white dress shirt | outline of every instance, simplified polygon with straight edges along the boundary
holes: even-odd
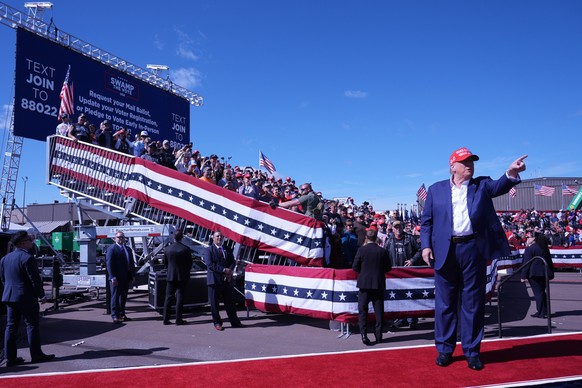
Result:
[[[452,236],[466,236],[474,233],[469,216],[467,202],[467,196],[469,180],[462,183],[460,188],[453,183],[452,176],[451,179],[452,204],[453,210],[453,225]]]

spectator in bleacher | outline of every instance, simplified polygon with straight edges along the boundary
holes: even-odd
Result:
[[[415,239],[403,230],[403,223],[397,220],[392,223],[394,235],[386,240],[384,247],[387,251],[391,262],[392,267],[411,266],[419,266],[424,264],[420,248]],[[393,326],[400,328],[409,326],[411,329],[415,329],[419,319],[410,317],[396,320]]]
[[[192,156],[187,145],[177,152],[177,157],[175,162],[175,166],[178,172],[187,172],[188,170],[188,166],[193,163],[191,161],[191,156]]]
[[[286,186],[284,190],[283,195],[282,201],[287,201],[292,199],[293,197],[293,191],[291,186]]]
[[[148,132],[146,131],[141,131],[139,136],[136,140],[133,145],[133,155],[139,157],[143,155],[146,151],[145,145],[145,139],[148,138]]]
[[[258,199],[259,193],[256,186],[251,181],[251,175],[249,172],[245,172],[243,176],[243,184],[240,186],[238,190],[239,194],[241,194],[254,199]]]
[[[96,139],[97,145],[114,150],[115,142],[111,128],[110,122],[108,120],[104,120],[100,125],[100,129],[96,132]]]
[[[216,180],[215,180],[213,171],[211,167],[209,166],[205,166],[202,171],[202,175],[199,179],[201,180],[209,183],[216,184]]]
[[[217,182],[221,179],[222,179],[224,168],[218,159],[218,157],[216,154],[212,154],[209,158],[209,164],[213,171],[214,176]]]
[[[96,136],[97,134],[97,128],[93,123],[89,123],[88,125],[91,142],[93,144],[97,144]]]
[[[562,228],[556,223],[554,227],[552,229],[551,240],[551,245],[554,246],[559,247],[563,247],[565,244],[565,240],[564,236],[562,232]]]
[[[342,242],[342,238],[344,231],[343,224],[342,226],[341,221],[338,216],[338,218],[328,220],[328,223],[335,225],[335,231],[330,231],[329,241],[330,245],[330,267],[337,269],[346,269],[351,268],[351,264],[348,266],[348,260],[344,252]],[[324,219],[326,217],[324,214]]]
[[[218,181],[217,185],[224,188],[228,189],[228,190],[236,192],[238,188],[238,183],[235,178],[234,180],[233,170],[231,168],[227,168],[224,170],[223,177]]]
[[[56,134],[62,136],[68,136],[69,131],[71,126],[72,126],[71,120],[68,114],[66,113],[62,113],[60,117],[61,121],[61,123],[57,125],[56,130]]]
[[[129,133],[127,129],[122,128],[114,134],[115,145],[114,148],[118,151],[127,154],[131,155],[132,151],[133,143],[128,139]]]
[[[289,201],[280,203],[279,206],[285,208],[290,208],[296,206],[301,206],[303,212],[306,216],[313,217],[318,220],[322,220],[323,213],[323,209],[319,205],[321,200],[314,192],[310,183],[304,183],[299,190],[300,197]]]
[[[271,194],[272,184],[268,182],[266,182],[262,184],[262,188],[259,192],[259,200],[267,203],[271,203],[274,200]]]
[[[144,159],[157,164],[160,164],[160,159],[159,155],[157,151],[157,146],[155,142],[150,142],[152,143],[147,144],[146,149],[147,152],[140,157]]]
[[[358,246],[362,246],[364,242],[365,238],[367,225],[365,223],[364,217],[365,217],[364,213],[362,211],[358,211],[355,215],[355,219],[354,226],[355,232],[358,237]]]
[[[192,176],[196,178],[200,178],[201,174],[201,172],[197,165],[195,164],[191,164],[188,166],[188,170],[184,173],[191,176]]]
[[[174,149],[171,149],[169,139],[168,141],[167,139],[163,141],[162,146],[160,150],[160,157],[161,161],[160,163],[164,166],[169,168],[176,169],[175,164],[176,159],[175,156]]]
[[[351,267],[357,251],[359,247],[358,242],[358,238],[355,232],[354,225],[354,221],[351,219],[346,219],[344,229],[342,236],[342,250],[347,260],[347,264]]]
[[[280,187],[277,185],[276,185],[272,187],[271,192],[271,193],[273,200],[274,201],[278,204],[281,202],[282,198]]]
[[[77,123],[76,123],[69,127],[68,137],[76,141],[80,141],[88,143],[92,143],[90,132],[88,120],[86,115],[82,113],[78,117]]]

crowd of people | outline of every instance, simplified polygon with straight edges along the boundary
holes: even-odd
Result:
[[[420,229],[420,217],[413,212],[401,214],[397,211],[378,212],[367,202],[357,205],[352,197],[348,197],[345,201],[326,200],[321,192],[315,192],[309,182],[298,186],[293,178],[288,177],[284,180],[251,167],[232,166],[229,159],[213,154],[206,157],[190,143],[178,149],[170,147],[170,140],[153,141],[146,131],[142,131],[130,140],[130,132],[124,128],[112,133],[110,121],[106,120],[100,123],[99,128],[89,122],[86,115],[80,114],[74,124],[68,115],[63,114],[57,129],[57,134],[122,152],[154,162],[263,202],[297,211],[324,221],[328,227],[330,236],[335,234],[339,226],[342,234],[351,234],[346,224],[347,219],[352,220],[359,245],[363,244],[366,227],[377,228],[380,244],[385,247],[387,238],[393,235],[392,230],[394,221],[402,222],[404,234],[414,236],[417,243]],[[531,244],[536,232],[544,233],[548,239],[550,246],[558,246],[567,247],[582,243],[582,211],[539,212],[534,209],[499,214],[501,222],[511,246],[515,248]],[[348,267],[353,260],[352,248],[343,248],[347,251],[342,258],[333,257],[327,263],[331,266]],[[332,248],[332,252],[336,257],[340,250]],[[350,237],[340,237],[350,242]],[[414,259],[413,263],[418,264],[418,260]]]
[[[350,268],[356,250],[364,242],[366,227],[376,228],[380,246],[390,246],[395,222],[401,223],[404,237],[419,246],[420,218],[415,212],[384,211],[378,212],[366,201],[358,205],[352,197],[339,201],[324,198],[323,193],[314,191],[310,182],[299,185],[290,177],[282,179],[250,167],[232,166],[227,158],[212,154],[206,157],[190,143],[178,149],[170,147],[170,140],[153,141],[146,131],[142,131],[131,141],[129,130],[121,129],[112,134],[111,125],[107,119],[100,123],[99,128],[89,122],[86,115],[80,114],[73,124],[67,114],[61,116],[62,123],[57,126],[57,134],[140,157],[263,202],[297,211],[325,222],[332,246],[326,264],[338,268]],[[582,211],[539,212],[533,209],[498,214],[510,244],[514,249],[531,244],[536,232],[544,233],[548,239],[549,245],[567,247],[582,243]],[[405,260],[394,260],[392,265],[422,265],[414,249],[410,257]],[[357,237],[357,246],[351,246],[354,233]],[[345,246],[341,248],[334,241],[345,241]]]
[[[510,213],[502,213],[500,216],[501,222],[506,232],[510,245],[514,248],[521,246],[528,246],[532,244],[536,233],[541,233],[545,235],[550,246],[559,247],[569,247],[582,244],[582,210],[574,211],[545,212],[531,209]]]

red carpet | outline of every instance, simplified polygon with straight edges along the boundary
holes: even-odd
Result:
[[[0,378],[0,386],[35,387],[43,386],[64,387],[88,387],[120,385],[137,386],[219,386],[240,384],[245,387],[316,386],[379,386],[402,387],[408,386],[447,387],[476,386],[530,381],[580,375],[582,380],[582,332],[569,335],[558,335],[482,342],[482,358],[486,368],[479,372],[468,369],[459,347],[454,356],[454,363],[448,367],[442,368],[435,365],[436,349],[432,346],[415,348],[373,349],[336,354],[293,356],[263,359],[193,364],[176,366],[150,367],[122,370],[92,371],[53,375],[10,377]]]

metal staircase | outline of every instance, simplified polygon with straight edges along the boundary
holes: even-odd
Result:
[[[61,162],[55,162],[56,158],[50,157],[57,152],[62,152],[58,146],[64,142],[71,141],[59,136],[49,136],[47,140],[47,182],[59,188],[62,195],[77,203],[79,211],[79,219],[80,223],[92,222],[84,220],[82,213],[84,209],[88,209],[100,211],[108,216],[108,223],[116,225],[167,225],[183,231],[186,239],[195,246],[207,246],[211,239],[212,231],[167,211],[154,207],[143,201],[133,197],[124,196],[121,185],[129,179],[131,160],[136,157],[105,149],[101,147],[84,143],[79,143],[79,148],[97,153],[101,157],[79,162],[80,156],[75,154],[75,150],[61,158]],[[232,241],[227,241],[233,248],[236,259],[242,263],[256,263],[276,265],[299,265],[294,261],[281,255],[236,243]],[[94,172],[102,172],[104,176],[109,177],[110,182],[93,181],[80,171],[72,171],[62,168],[67,161],[79,163],[85,168]],[[138,264],[143,265],[142,270],[149,267],[148,261],[160,250],[156,249],[151,251],[145,250],[142,257],[138,258]],[[172,170],[162,166],[158,168]]]

